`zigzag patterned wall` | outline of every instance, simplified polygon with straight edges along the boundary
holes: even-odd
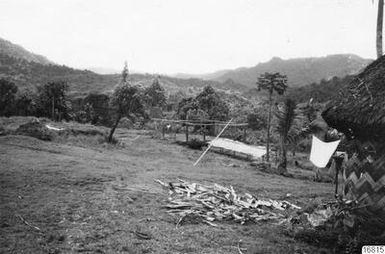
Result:
[[[373,208],[385,210],[385,154],[381,156],[375,156],[376,158],[372,161],[366,158],[360,159],[356,156],[352,156],[347,163],[344,175],[344,197],[348,199],[355,200],[361,204],[365,204]]]

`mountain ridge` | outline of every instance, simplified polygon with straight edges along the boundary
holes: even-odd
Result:
[[[237,83],[245,85],[251,88],[255,87],[255,83],[259,75],[265,72],[280,72],[280,73],[288,76],[288,83],[290,87],[298,87],[321,81],[323,79],[330,79],[336,76],[339,77],[356,74],[365,67],[373,60],[369,59],[365,59],[353,54],[335,54],[322,57],[295,58],[284,60],[278,57],[274,57],[270,61],[258,64],[253,67],[241,67],[226,73],[214,80],[222,82],[230,79]]]
[[[373,59],[366,59],[354,54],[333,54],[321,57],[310,57],[283,59],[279,57],[274,57],[269,61],[259,63],[251,67],[240,67],[230,70],[222,70],[211,73],[201,74],[191,74],[196,78],[215,80],[220,82],[224,82],[231,80],[236,83],[242,84],[250,88],[253,88],[259,75],[265,72],[279,72],[288,76],[288,82],[290,87],[301,87],[315,82],[319,82],[323,79],[330,79],[336,76],[339,77],[343,77],[349,75],[356,74],[370,63]],[[179,77],[185,78],[189,77],[189,74],[179,74]]]

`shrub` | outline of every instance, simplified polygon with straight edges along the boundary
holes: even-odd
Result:
[[[50,141],[54,138],[55,134],[53,131],[49,130],[46,126],[41,123],[37,121],[33,122],[31,122],[18,126],[20,127],[16,130],[16,134],[34,137],[45,141]]]
[[[206,146],[207,144],[208,143],[195,138],[190,140],[186,143],[189,148],[197,150],[201,150],[203,146]]]
[[[5,131],[4,127],[0,126],[0,136],[2,136],[6,135],[6,131]]]

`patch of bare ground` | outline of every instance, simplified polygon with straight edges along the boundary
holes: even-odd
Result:
[[[172,143],[171,141],[154,139],[140,131],[129,131],[120,129],[117,133],[124,142],[124,146],[110,146],[56,142],[47,142],[28,137],[11,135],[0,137],[0,253],[241,253],[314,253],[325,251],[297,241],[283,233],[285,229],[270,222],[241,225],[231,222],[218,223],[218,228],[203,224],[186,223],[176,228],[178,219],[169,215],[162,207],[165,203],[168,193],[152,180],[157,179],[172,181],[181,178],[193,182],[208,184],[216,183],[227,186],[232,185],[238,192],[248,192],[258,197],[284,199],[301,206],[318,199],[331,199],[333,195],[333,188],[332,184],[319,183],[304,179],[290,178],[260,172],[246,162],[210,152],[197,167],[191,166],[201,153]]]

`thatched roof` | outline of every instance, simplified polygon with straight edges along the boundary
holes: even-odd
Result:
[[[322,116],[330,126],[342,132],[346,135],[360,140],[375,139],[380,139],[385,141],[385,55],[369,65],[348,84],[340,90],[339,95],[331,102],[327,106]]]

